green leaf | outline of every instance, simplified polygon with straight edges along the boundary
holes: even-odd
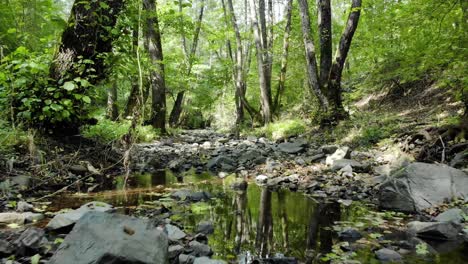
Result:
[[[37,254],[32,257],[31,258],[31,264],[39,264],[40,258],[41,260],[41,255]]]
[[[64,89],[68,91],[71,91],[75,89],[76,87],[74,82],[72,82],[68,81],[70,82],[65,82],[63,86]]]
[[[82,101],[88,104],[92,103],[91,102],[91,101],[90,97],[86,96],[83,96],[82,99]]]

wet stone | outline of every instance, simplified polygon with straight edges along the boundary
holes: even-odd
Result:
[[[173,225],[169,224],[168,223],[165,227],[169,240],[174,241],[176,241],[182,239],[186,237],[186,233],[184,232],[179,228]]]
[[[226,264],[226,262],[221,260],[217,260],[211,259],[207,257],[198,257],[197,259],[196,257],[193,263],[194,264]]]
[[[192,264],[194,261],[195,257],[191,255],[184,254],[180,254],[178,258],[179,262],[179,264]]]
[[[378,259],[385,262],[397,262],[402,260],[402,256],[397,252],[393,250],[387,248],[383,248],[375,252],[377,259]]]
[[[211,256],[213,253],[211,249],[208,245],[201,243],[197,241],[191,241],[189,244],[190,249],[191,251],[190,255],[192,255],[198,257],[207,256]]]
[[[213,222],[209,221],[201,221],[197,226],[197,232],[200,233],[207,235],[211,234],[215,231],[214,230]]]
[[[13,243],[16,248],[17,254],[22,255],[33,255],[39,251],[39,250],[47,241],[44,230],[37,228],[29,228],[24,231],[18,239],[13,242]]]
[[[355,229],[351,228],[349,228],[339,232],[339,234],[338,235],[340,240],[347,241],[356,241],[363,237],[362,236],[360,232]]]
[[[464,219],[464,213],[461,209],[457,208],[452,208],[438,215],[435,219],[436,221],[441,222],[453,222],[457,224],[461,224],[461,223]]]
[[[173,259],[178,258],[180,254],[184,252],[184,247],[180,245],[173,245],[175,246],[170,246],[168,249],[168,257],[169,259]]]

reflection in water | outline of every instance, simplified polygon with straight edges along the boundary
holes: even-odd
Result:
[[[270,243],[272,242],[273,236],[273,230],[272,207],[272,193],[267,188],[263,188],[261,192],[258,221],[257,226],[256,242],[255,244],[257,249],[260,256],[264,257],[268,256]]]

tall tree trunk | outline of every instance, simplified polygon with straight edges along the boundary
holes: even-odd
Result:
[[[275,113],[279,113],[280,103],[280,99],[285,89],[285,85],[287,68],[288,63],[289,43],[291,27],[292,10],[292,6],[293,0],[288,0],[286,7],[286,24],[284,34],[283,45],[283,49],[281,61],[281,66],[279,79],[276,94],[274,100],[273,108]]]
[[[261,99],[262,113],[264,124],[268,124],[272,121],[271,108],[271,95],[270,90],[268,86],[268,76],[266,72],[267,66],[265,63],[264,49],[266,41],[261,40],[267,37],[262,37],[263,33],[261,32],[259,24],[257,19],[256,8],[255,0],[250,0],[250,11],[253,30],[257,53],[257,63],[259,79]],[[263,8],[263,12],[260,12],[261,21],[265,19],[264,6]],[[266,28],[265,30],[261,29],[266,33]],[[262,0],[260,0],[261,4]]]
[[[152,91],[152,118],[151,122],[153,127],[159,129],[164,135],[166,132],[166,93],[162,47],[160,30],[155,0],[144,0],[143,3],[144,9],[147,11],[146,16],[146,30],[145,35],[147,46],[151,61],[156,68],[150,70],[150,83]]]
[[[329,107],[329,103],[326,97],[323,93],[319,84],[318,76],[318,72],[316,59],[315,48],[311,34],[310,18],[309,11],[308,0],[298,0],[301,18],[301,22],[303,35],[303,39],[305,47],[305,51],[307,66],[307,70],[309,85],[311,92],[316,95],[320,103],[322,110],[327,111]]]
[[[201,29],[204,14],[205,4],[205,0],[201,0],[201,5],[193,39],[190,51],[188,50],[186,38],[184,30],[182,33],[182,44],[185,57],[186,71],[185,75],[188,77],[191,73],[193,65],[193,61],[198,45],[199,37]],[[185,93],[185,89],[177,93],[176,100],[170,114],[169,122],[171,127],[176,127],[179,123],[180,116],[183,110],[183,105]],[[183,8],[182,7],[182,1],[179,1],[179,12],[183,13],[182,12]]]
[[[319,33],[320,43],[320,70],[319,83],[320,87],[326,87],[328,80],[332,63],[332,30],[331,11],[330,0],[317,0],[318,20]]]
[[[130,117],[133,113],[138,105],[138,101],[141,100],[141,92],[140,90],[138,77],[132,77],[131,84],[131,89],[129,97],[128,97],[126,106],[125,111],[125,117]],[[132,45],[134,56],[136,57],[138,56],[137,51],[139,43],[138,44],[139,38],[139,22],[136,22],[134,28],[133,26],[132,39]]]
[[[108,90],[107,110],[107,115],[106,113],[107,118],[112,120],[115,121],[117,120],[119,115],[117,103],[118,90],[117,83],[115,80],[112,85]]]
[[[333,114],[336,120],[340,120],[346,118],[347,114],[343,107],[342,100],[341,78],[345,62],[351,45],[352,39],[357,28],[360,16],[361,8],[361,0],[352,0],[351,10],[346,24],[346,27],[341,37],[338,48],[335,55],[330,74],[328,87],[329,91],[329,100],[331,101]]]
[[[94,84],[105,77],[105,68],[103,59],[98,55],[104,53],[111,52],[113,40],[106,28],[113,28],[116,23],[118,15],[122,9],[124,4],[123,0],[82,1],[76,0],[73,5],[67,27],[62,34],[61,40],[61,44],[55,56],[50,68],[50,77],[57,81],[65,81],[72,80],[78,77],[87,79],[90,83]],[[94,63],[82,63],[79,61],[91,60]],[[99,24],[95,21],[101,21]]]

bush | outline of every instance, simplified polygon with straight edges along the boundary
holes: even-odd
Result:
[[[28,135],[26,131],[17,128],[13,128],[7,125],[7,123],[0,121],[0,152],[10,152],[16,148],[16,147],[21,146],[21,145],[26,146],[28,141]]]
[[[131,123],[130,121],[115,122],[105,119],[99,121],[96,125],[82,127],[81,134],[86,138],[90,139],[95,140],[104,144],[108,144],[113,143],[121,139],[129,130]],[[160,132],[156,130],[149,126],[138,126],[136,130],[136,142],[148,142],[154,140],[159,137]]]
[[[271,123],[264,127],[255,130],[254,133],[255,135],[259,136],[263,135],[271,139],[276,140],[287,138],[300,135],[305,133],[307,129],[306,124],[302,120],[296,119],[291,119],[289,120],[284,120],[273,123]]]

